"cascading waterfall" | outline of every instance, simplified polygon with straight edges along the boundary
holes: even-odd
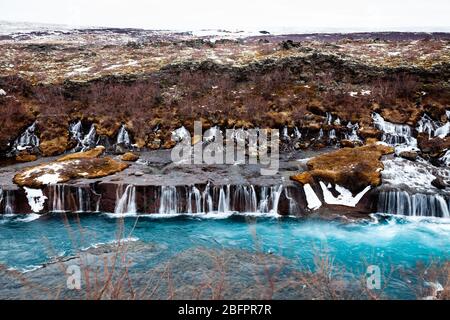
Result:
[[[39,147],[40,141],[36,134],[36,122],[35,122],[25,130],[14,142],[13,146],[13,150],[18,151],[20,151],[28,149],[34,149]]]
[[[394,190],[384,191],[380,192],[378,200],[377,211],[381,213],[404,215],[409,216],[422,216],[435,217],[450,218],[449,207],[450,199],[445,200],[444,196],[437,194],[410,194],[406,191]]]
[[[330,142],[335,142],[337,138],[336,136],[336,132],[335,129],[331,129],[333,130],[330,130],[328,134],[329,142],[332,143]]]
[[[243,212],[244,213],[278,213],[278,206],[283,189],[283,185],[267,186],[260,187],[259,196],[254,186],[250,185],[227,186],[212,186],[208,183],[202,193],[196,186],[187,187],[161,186],[158,214],[181,214],[186,213],[190,214]],[[297,204],[292,204],[293,209]]]
[[[318,139],[319,140],[323,139],[324,133],[322,127],[319,132]]]
[[[12,191],[8,190],[2,190],[0,187],[0,209],[2,204],[3,204],[3,213],[6,214],[13,214],[14,212],[13,208],[14,198],[14,194]]]
[[[448,166],[450,166],[450,150],[447,150],[445,154],[439,159],[443,165]]]
[[[83,139],[82,127],[82,123],[80,119],[79,121],[70,124],[69,127],[69,131],[71,139],[77,141],[77,146],[76,148],[80,146]]]
[[[258,205],[257,204],[257,198],[255,190],[253,185],[245,186],[240,184],[235,190],[234,195],[232,201],[232,208],[237,209],[242,212],[257,212]]]
[[[98,141],[97,136],[96,129],[94,124],[92,124],[88,133],[83,139],[81,142],[82,150],[83,151],[87,150],[96,146]]]
[[[127,185],[127,186],[122,194],[120,194],[120,190],[123,188],[118,188],[117,190],[116,203],[114,213],[117,214],[133,214],[137,213],[136,196],[136,189],[134,185]]]
[[[302,135],[299,129],[297,128],[299,127],[294,127],[293,137],[296,139],[300,139],[302,136]]]
[[[131,146],[131,140],[129,136],[129,134],[124,125],[122,125],[118,133],[116,143],[117,144],[123,145],[129,147]]]
[[[188,210],[187,210],[189,214],[197,213],[201,213],[202,211],[202,196],[200,190],[194,186],[193,186],[189,189],[188,196],[188,200],[187,204],[188,206]],[[195,204],[195,208],[194,210],[194,206]]]
[[[382,141],[392,146],[405,145],[411,147],[417,147],[417,141],[412,135],[412,131],[410,126],[401,124],[396,124],[389,122],[385,121],[380,114],[374,113],[372,117],[374,122],[375,127],[383,132]]]
[[[258,207],[258,213],[278,213],[278,206],[282,190],[283,190],[283,185],[279,184],[281,185],[276,186],[266,187],[261,187],[260,195],[260,199]],[[287,195],[287,190],[286,193]]]
[[[91,125],[89,130],[87,134],[83,134],[83,126],[81,120],[76,122],[69,125],[69,133],[72,140],[77,141],[77,144],[73,151],[85,151],[92,148],[96,147],[98,143],[98,138],[96,133],[96,129],[94,124]]]
[[[416,130],[420,133],[424,132],[428,134],[430,138],[433,137],[437,137],[444,138],[450,134],[450,111],[447,111],[446,113],[448,120],[445,124],[440,123],[442,122],[432,120],[427,114],[424,114],[417,124]]]
[[[358,135],[359,126],[358,123],[352,124],[352,122],[348,122],[347,126],[346,126],[349,132],[345,133],[345,139],[351,141],[361,141],[361,140]]]
[[[230,210],[230,186],[228,185],[225,192],[224,188],[220,188],[219,194],[218,211],[221,212],[229,212]]]
[[[174,214],[178,213],[178,198],[177,191],[175,186],[162,186],[161,189],[160,203],[159,212],[161,214]]]

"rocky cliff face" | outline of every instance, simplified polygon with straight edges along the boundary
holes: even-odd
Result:
[[[448,83],[450,58],[448,39],[442,36],[419,40],[383,41],[378,39],[350,40],[338,39],[334,42],[305,41],[301,42],[286,41],[283,37],[267,37],[215,42],[179,35],[167,36],[163,42],[160,35],[148,35],[148,40],[135,46],[123,42],[118,35],[112,46],[104,46],[100,32],[95,30],[89,48],[84,41],[87,33],[62,36],[56,39],[46,36],[22,40],[2,40],[1,49],[3,53],[0,64],[6,67],[0,76],[0,87],[5,93],[0,99],[5,116],[2,121],[0,132],[0,152],[25,159],[28,153],[47,156],[60,154],[73,149],[94,129],[97,141],[86,141],[93,144],[100,140],[114,149],[121,128],[125,127],[132,141],[138,148],[172,148],[171,131],[184,125],[192,134],[194,120],[201,120],[206,128],[213,126],[224,128],[243,127],[297,128],[303,135],[318,136],[321,128],[326,134],[332,131],[339,137],[349,123],[358,123],[357,133],[363,138],[377,136],[371,117],[373,112],[378,112],[388,121],[415,126],[425,113],[435,121],[446,121],[445,109],[450,99]],[[34,123],[39,145],[25,150],[12,150],[15,142]],[[297,147],[311,146],[311,138],[307,141]],[[69,129],[80,122],[77,133]]]
[[[43,189],[37,196],[11,185],[11,171],[5,168],[1,207],[3,212],[29,212],[34,205],[46,210],[96,211],[191,212],[229,210],[302,214],[344,208],[346,212],[375,212],[379,206],[392,211],[396,199],[435,208],[429,212],[448,213],[447,176],[444,168],[450,164],[450,84],[450,36],[446,34],[425,35],[391,34],[361,34],[327,37],[265,36],[231,40],[201,38],[186,34],[173,34],[141,31],[85,30],[81,32],[3,37],[0,41],[0,105],[3,115],[0,120],[0,154],[8,162],[46,161],[41,158],[90,150],[103,145],[108,156],[81,160],[65,159],[74,164],[58,171],[68,185],[37,183],[42,176],[55,174],[55,163],[43,164],[18,174],[15,181],[18,185]],[[254,174],[242,173],[234,181],[223,183],[230,175],[214,176],[217,183],[196,168],[187,171],[172,169],[186,179],[180,187],[178,175],[171,180],[169,170],[155,174],[160,168],[138,162],[124,171],[132,177],[120,174],[94,181],[87,181],[80,174],[92,174],[92,178],[120,171],[129,166],[113,156],[133,150],[121,160],[134,160],[149,150],[170,149],[177,143],[172,139],[174,130],[184,130],[193,137],[193,121],[202,121],[203,129],[279,128],[282,155],[292,155],[300,151],[318,153],[331,147],[334,153],[307,161],[307,167],[291,166],[271,181],[250,178]],[[382,184],[386,154],[393,152],[393,157],[414,163],[425,162],[433,177],[428,191],[420,191],[421,196],[410,198],[415,193],[399,194],[403,187]],[[430,190],[437,190],[442,198],[429,199]],[[28,206],[13,199],[34,199]],[[153,197],[157,199],[149,205],[146,199]],[[202,179],[193,178],[194,170]],[[53,200],[41,203],[42,197]],[[291,175],[296,182],[288,181]]]

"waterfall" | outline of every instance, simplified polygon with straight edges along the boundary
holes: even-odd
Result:
[[[430,138],[434,135],[434,131],[439,127],[439,123],[435,121],[434,121],[426,114],[424,114],[418,122],[416,128],[417,132],[422,133],[428,133],[428,134]]]
[[[322,127],[319,132],[318,139],[319,140],[321,140],[323,138],[324,134]]]
[[[221,186],[212,186],[208,183],[202,193],[196,186],[185,187],[165,186],[161,187],[158,213],[163,214],[175,214],[226,213],[236,212],[249,213],[278,213],[278,206],[283,189],[282,184],[268,187],[261,187],[259,193],[255,189],[253,185]]]
[[[450,218],[449,208],[449,204],[442,195],[436,194],[423,194],[419,193],[415,194],[410,194],[406,191],[394,190],[382,191],[379,195],[377,210],[378,212],[383,213],[411,216],[426,216]]]
[[[225,213],[230,211],[230,207],[229,209],[230,203],[230,186],[228,185],[226,189],[226,192],[221,186],[219,193],[218,212]]]
[[[54,212],[65,212],[65,186],[62,184],[55,184],[53,185],[49,185],[50,191],[50,198],[49,203],[51,203],[51,208],[50,206],[49,211]]]
[[[246,212],[257,212],[257,200],[256,193],[253,186],[237,185],[232,200],[232,207],[235,211]]]
[[[294,131],[293,136],[295,139],[299,139],[303,136],[302,135],[299,129],[297,128],[299,127],[294,127]]]
[[[450,122],[447,122],[446,124],[436,129],[434,134],[436,138],[437,137],[442,138],[442,139],[449,135],[450,131]]]
[[[213,201],[212,196],[210,191],[211,189],[210,184],[208,183],[203,193],[203,212],[213,212]]]
[[[128,131],[126,129],[124,125],[122,125],[117,136],[116,144],[120,144],[128,147],[131,146],[131,142]]]
[[[336,138],[336,133],[335,129],[331,129],[333,130],[330,130],[328,135],[329,139],[329,142],[333,142],[336,141],[337,137]]]
[[[286,126],[284,126],[281,133],[281,139],[285,141],[289,141],[290,139],[288,132],[288,127]]]
[[[0,187],[0,206],[4,201],[3,214],[13,214],[14,212],[13,208],[14,198],[14,193],[10,190],[2,190]]]
[[[262,186],[260,190],[260,198],[257,212],[262,213],[278,213],[278,206],[282,190],[283,190],[283,185],[280,185],[268,187]]]
[[[202,211],[202,196],[199,190],[199,189],[194,186],[190,187],[188,193],[187,208],[188,206],[187,212],[190,214],[197,213],[201,213]],[[193,204],[195,204],[195,209],[194,211]]]
[[[437,137],[444,138],[450,134],[450,120],[449,116],[450,112],[446,110],[446,114],[448,118],[448,122],[442,125],[439,121],[435,121],[430,118],[427,114],[424,114],[421,119],[417,122],[417,125],[416,130],[420,133],[427,133],[431,139],[432,136]]]
[[[326,113],[326,117],[325,122],[327,125],[331,125],[332,123],[333,118],[331,113],[327,112]]]
[[[133,214],[137,213],[136,202],[136,189],[134,185],[127,185],[127,186],[124,192],[120,195],[118,194],[120,194],[119,190],[123,188],[118,188],[117,190],[116,203],[114,213],[117,214]]]
[[[77,187],[76,197],[77,199],[77,212],[81,213],[86,212],[92,212],[91,208],[90,193],[88,189],[81,187]]]
[[[401,124],[396,124],[389,122],[385,121],[377,112],[372,115],[375,127],[383,132],[382,141],[392,146],[404,145],[412,147],[416,147],[417,143],[416,139],[412,135],[412,131],[410,126]]]
[[[189,142],[190,144],[191,137],[190,132],[183,126],[179,128],[172,132],[172,140],[176,142],[182,142],[180,141]]]
[[[86,136],[85,135],[82,141],[81,140],[82,151],[84,151],[94,147],[97,145],[97,136],[96,129],[94,124],[92,124],[88,133]]]
[[[81,145],[83,138],[82,127],[82,123],[80,119],[78,122],[73,123],[69,125],[69,130],[70,138],[73,140],[77,141],[77,145],[74,149],[78,149]]]
[[[349,132],[345,133],[345,138],[346,140],[355,141],[361,141],[361,140],[358,135],[359,126],[358,123],[352,124],[352,122],[348,122],[347,126],[346,126]]]
[[[159,209],[159,213],[162,214],[175,214],[179,213],[178,208],[178,201],[177,190],[175,186],[162,186],[161,189],[160,205]]]
[[[40,142],[39,139],[36,134],[36,122],[35,122],[25,130],[15,141],[13,146],[13,150],[18,151],[20,151],[28,149],[34,149],[38,147]]]
[[[445,154],[439,159],[445,166],[450,166],[450,150],[447,150]]]

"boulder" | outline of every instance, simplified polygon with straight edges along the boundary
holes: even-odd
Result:
[[[418,156],[417,152],[413,151],[404,151],[400,153],[399,156],[405,159],[412,161],[416,161]]]
[[[448,186],[447,185],[441,176],[437,176],[431,183],[433,186],[439,189],[444,189]]]
[[[384,167],[381,161],[381,156],[395,152],[393,148],[380,144],[370,144],[359,147],[351,148],[345,148],[318,156],[312,159],[307,162],[308,171],[292,176],[291,179],[302,184],[311,183],[314,179],[318,179],[340,185],[348,189],[353,192],[358,192],[369,186],[377,186],[381,184],[381,172]]]
[[[444,151],[445,150],[450,148],[450,138],[446,138],[444,139],[437,137],[433,138],[429,138],[428,134],[424,133],[420,133],[418,136],[417,141],[418,141],[418,145],[422,152],[428,154],[433,157],[437,157],[441,155]]]
[[[356,145],[355,141],[353,141],[344,139],[340,141],[340,143],[341,147],[348,148],[354,148]]]
[[[359,135],[363,138],[365,139],[372,138],[379,140],[382,138],[382,131],[379,130],[375,128],[369,127],[363,127],[358,130]]]
[[[80,178],[97,178],[107,176],[126,169],[129,165],[125,163],[114,160],[108,157],[100,158],[98,157],[105,149],[101,147],[85,152],[78,153],[66,156],[52,162],[46,163],[31,167],[26,168],[17,173],[13,179],[14,183],[22,187],[39,188],[45,185],[51,184],[64,183],[70,180]]]
[[[139,155],[137,155],[131,152],[128,152],[126,153],[121,156],[121,160],[124,161],[129,161],[133,162],[138,160],[139,159]]]

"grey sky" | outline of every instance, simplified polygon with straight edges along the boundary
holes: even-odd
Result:
[[[340,30],[345,31],[386,30],[433,31],[450,31],[450,0],[442,0],[331,0],[260,0],[256,1],[242,0],[197,0],[191,1],[181,0],[56,0],[2,0],[0,7],[0,20],[37,22],[83,26],[100,26],[137,27],[153,29],[180,29],[187,30],[207,28],[217,28],[255,30],[263,29],[276,30],[315,31]]]

